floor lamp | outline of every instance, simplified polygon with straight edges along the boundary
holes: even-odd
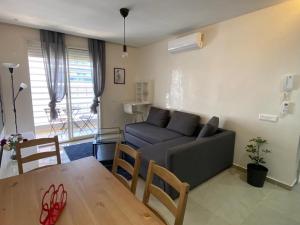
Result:
[[[15,92],[14,83],[14,69],[18,68],[19,66],[19,64],[7,63],[3,63],[3,66],[7,68],[8,68],[9,71],[11,76],[11,80],[12,98],[13,110],[14,114],[15,130],[15,134],[10,135],[13,136],[18,139],[22,139],[22,135],[18,133],[17,115],[16,106],[16,101],[21,91],[22,92],[25,88],[26,90],[27,86],[25,83],[21,83],[17,92],[17,93]]]

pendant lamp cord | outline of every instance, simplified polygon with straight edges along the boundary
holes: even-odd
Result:
[[[125,16],[124,18],[124,25],[123,23],[124,29],[124,34],[123,39],[124,45],[126,45],[125,32]]]

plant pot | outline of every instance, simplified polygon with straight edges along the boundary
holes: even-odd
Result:
[[[268,171],[268,169],[267,168],[263,166],[258,164],[251,163],[247,165],[247,183],[253,186],[258,187],[263,187],[265,182]]]

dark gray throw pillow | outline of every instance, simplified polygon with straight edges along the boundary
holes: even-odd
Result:
[[[219,124],[219,118],[214,116],[215,117],[213,117],[207,122],[201,130],[198,136],[198,138],[204,137],[208,137],[214,135],[216,132],[218,128]]]
[[[162,109],[155,107],[151,107],[146,121],[147,123],[160,127],[166,127],[169,121],[170,114],[169,110]]]
[[[167,129],[172,130],[187,136],[192,136],[194,133],[199,123],[200,117],[197,115],[176,111],[174,111],[171,117],[171,119],[167,127]]]

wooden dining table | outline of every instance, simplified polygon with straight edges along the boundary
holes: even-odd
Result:
[[[93,157],[88,157],[76,161],[32,171],[21,175],[0,180],[0,225],[36,225],[40,224],[39,220],[41,209],[42,198],[44,193],[52,183],[56,186],[63,184],[67,193],[67,202],[63,211],[56,224],[62,225],[138,225],[163,224],[159,218],[140,201],[103,166]]]

